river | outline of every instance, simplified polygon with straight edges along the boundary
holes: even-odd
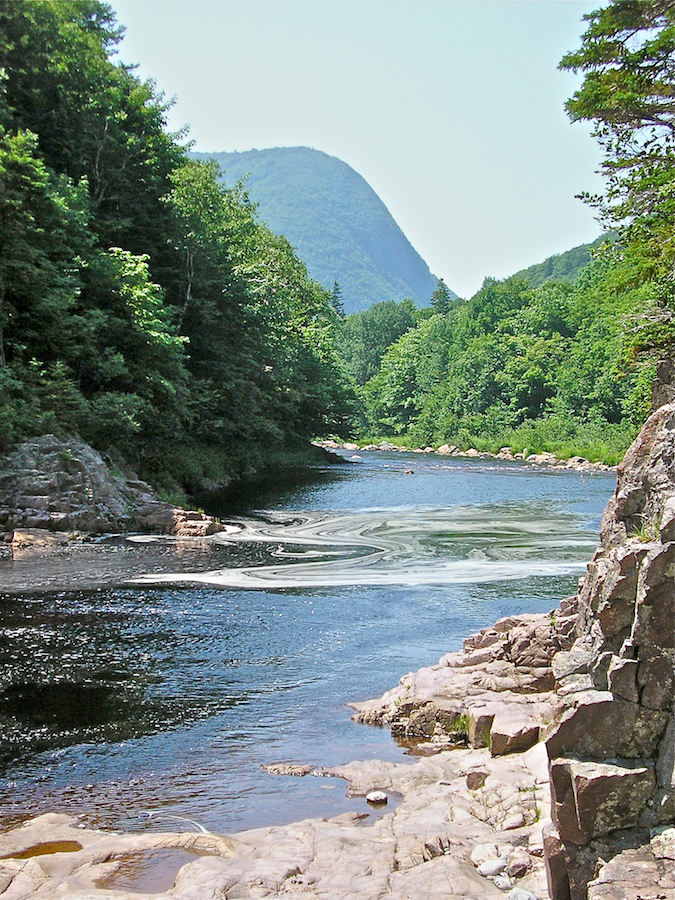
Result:
[[[443,653],[460,648],[463,637],[507,614],[547,611],[572,592],[596,544],[600,514],[614,487],[614,474],[537,469],[517,463],[363,451],[352,462],[307,470],[298,478],[263,484],[213,510],[227,521],[227,529],[207,544],[148,538],[117,538],[101,543],[102,550],[124,552],[133,563],[120,583],[91,590],[6,593],[10,569],[0,567],[0,807],[5,825],[40,812],[58,811],[80,816],[83,824],[106,828],[172,830],[189,820],[212,831],[227,832],[364,808],[363,798],[347,798],[343,782],[328,778],[272,776],[260,769],[262,764],[289,760],[327,767],[360,758],[411,760],[385,730],[353,724],[347,702],[380,695],[406,672],[436,662]]]

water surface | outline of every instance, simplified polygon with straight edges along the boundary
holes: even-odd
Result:
[[[231,500],[218,510],[229,527],[212,542],[123,541],[123,553],[134,560],[126,582],[94,590],[5,595],[0,604],[0,762],[0,799],[6,820],[48,810],[71,811],[102,827],[168,829],[184,817],[220,833],[353,809],[367,811],[363,799],[347,799],[343,782],[324,778],[279,778],[261,771],[260,764],[284,760],[331,766],[359,758],[409,759],[384,730],[352,724],[346,703],[382,694],[406,672],[436,662],[443,653],[460,647],[464,636],[507,614],[550,610],[573,589],[596,543],[599,515],[614,486],[613,475],[537,470],[517,464],[421,457],[411,454],[362,453],[360,462],[314,470],[311,476]]]

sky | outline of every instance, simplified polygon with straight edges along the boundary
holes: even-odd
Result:
[[[370,183],[429,268],[462,297],[472,296],[487,276],[500,278],[599,236],[600,230],[592,211],[574,195],[602,191],[601,155],[588,123],[570,123],[563,104],[581,83],[581,76],[556,70],[563,53],[578,47],[585,25],[581,16],[603,5],[603,0],[240,0],[113,0],[111,4],[126,31],[117,58],[138,65],[137,75],[155,80],[158,89],[176,101],[169,115],[170,129],[188,128],[196,151],[239,151],[288,146],[309,146],[344,160]]]

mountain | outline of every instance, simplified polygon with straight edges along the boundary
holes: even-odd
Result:
[[[580,245],[565,252],[551,256],[541,263],[535,264],[516,273],[516,277],[524,278],[532,287],[537,287],[546,281],[565,282],[574,282],[583,268],[591,261],[591,251],[599,247],[606,241],[611,241],[615,238],[611,232],[601,235],[593,242]]]
[[[426,306],[438,281],[411,245],[381,200],[364,179],[343,161],[319,151],[304,147],[288,147],[238,152],[192,153],[196,159],[214,158],[223,169],[225,183],[229,185],[248,175],[246,186],[252,200],[257,203],[260,217],[275,232],[285,234],[307,267],[310,275],[332,291],[336,280],[340,285],[346,313],[358,312],[380,301],[412,298],[418,306]]]

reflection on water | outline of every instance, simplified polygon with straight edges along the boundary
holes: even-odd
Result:
[[[613,487],[612,477],[540,472],[516,466],[392,457],[382,453],[354,466],[336,467],[315,483],[295,482],[256,499],[257,511],[239,509],[223,533],[198,546],[169,540],[102,542],[102,567],[118,557],[129,561],[123,586],[0,597],[0,805],[3,821],[47,811],[71,812],[100,827],[165,830],[175,828],[175,817],[190,819],[218,833],[350,810],[368,813],[364,798],[348,798],[341,780],[275,777],[260,770],[263,763],[296,761],[324,767],[359,758],[407,759],[385,730],[354,725],[345,703],[381,694],[409,670],[435,663],[442,653],[459,648],[463,637],[504,615],[548,610],[575,588],[578,572],[595,545],[600,512]],[[134,576],[152,583],[128,584]]]

